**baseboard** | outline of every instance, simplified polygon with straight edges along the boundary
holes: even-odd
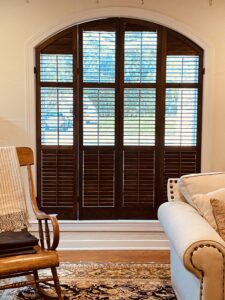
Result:
[[[59,247],[59,250],[114,250],[169,250],[169,244],[168,240],[148,240],[150,241],[143,240],[145,241],[137,240],[115,240],[111,241],[101,240],[81,240],[77,241],[71,240],[61,240]]]
[[[158,221],[84,221],[60,221],[60,239],[59,250],[165,250],[169,249],[169,243]],[[31,231],[36,235],[38,234],[38,225],[36,221],[32,221]]]
[[[66,220],[59,220],[60,230],[62,232],[81,232],[88,231],[93,232],[91,231],[100,232],[112,232],[110,231],[119,232],[124,232],[122,231],[131,232],[163,232],[163,229],[158,220],[93,220],[78,221]],[[31,220],[30,222],[33,231],[38,231],[38,222],[35,220]]]

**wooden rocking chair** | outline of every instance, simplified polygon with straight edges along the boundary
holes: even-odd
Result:
[[[32,275],[32,279],[24,281],[6,284],[0,286],[0,290],[12,288],[16,288],[34,284],[43,298],[52,299],[57,299],[62,300],[61,291],[56,268],[59,264],[59,258],[56,250],[59,240],[59,225],[56,217],[42,212],[38,208],[34,192],[34,186],[31,167],[34,163],[33,153],[31,149],[26,147],[19,147],[16,148],[20,166],[26,166],[28,174],[30,196],[33,209],[39,224],[39,235],[40,245],[34,247],[37,253],[32,254],[25,254],[0,258],[0,280],[8,278],[26,275]],[[56,295],[51,296],[42,290],[39,283],[44,283],[49,281],[53,281],[56,293]],[[37,270],[48,268],[51,269],[52,276],[40,279]],[[53,230],[53,237],[51,242],[49,224],[51,222]]]

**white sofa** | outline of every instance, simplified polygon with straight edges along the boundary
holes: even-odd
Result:
[[[158,212],[158,217],[170,242],[171,252],[171,269],[172,285],[179,300],[220,300],[225,299],[225,242],[216,231],[198,212],[194,207],[187,203],[185,199],[180,192],[183,187],[177,179],[168,179],[168,201],[160,206]],[[186,191],[183,191],[191,196],[197,193],[207,193],[221,188],[225,188],[225,173],[209,173],[207,174],[201,174],[186,176],[185,180],[187,181]]]

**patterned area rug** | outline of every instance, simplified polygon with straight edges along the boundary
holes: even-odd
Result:
[[[153,300],[175,300],[176,298],[170,282],[170,270],[168,264],[146,263],[147,264],[127,263],[81,263],[77,264],[73,263],[63,263],[58,269],[64,300],[148,300],[146,299]],[[19,289],[7,290],[0,292],[0,300],[38,300],[42,299],[33,288],[28,286]],[[54,294],[51,283],[42,287],[49,292]],[[40,277],[50,275],[47,271],[39,271]]]

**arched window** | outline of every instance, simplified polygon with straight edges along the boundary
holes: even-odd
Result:
[[[160,25],[139,20],[120,18],[110,18],[80,24],[72,27],[52,37],[36,48],[37,118],[37,160],[38,198],[40,207],[45,211],[58,213],[61,219],[155,219],[158,206],[166,200],[166,186],[168,178],[200,171],[203,62],[203,50],[193,42],[179,33]]]

